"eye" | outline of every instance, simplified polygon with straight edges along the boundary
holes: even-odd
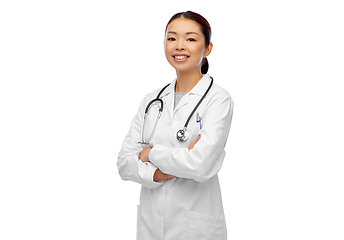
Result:
[[[192,42],[197,40],[193,39],[195,38],[188,38],[187,41],[192,41]]]
[[[173,37],[171,37],[166,40],[170,41],[174,41],[177,40]]]

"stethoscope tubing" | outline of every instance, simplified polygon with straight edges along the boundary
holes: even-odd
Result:
[[[160,100],[160,96],[163,92],[170,84],[168,84],[163,88],[161,89],[156,98],[152,100],[147,104],[144,115],[144,118],[142,130],[142,142],[139,143],[143,144],[148,145],[151,137],[152,137],[155,131],[157,124],[158,120],[160,117],[163,110],[163,102],[161,98]],[[146,117],[151,106],[154,103],[158,101],[160,103],[159,112],[158,116],[152,131],[152,132],[145,143],[144,139],[144,134]],[[211,82],[205,93],[203,95],[199,102],[197,103],[193,110],[190,114],[185,123],[183,129],[179,130],[177,133],[177,139],[182,142],[187,140],[189,135],[187,131],[187,127],[191,118],[210,90],[213,84],[213,79],[211,76]]]

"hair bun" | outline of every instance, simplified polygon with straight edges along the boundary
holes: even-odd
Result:
[[[206,74],[207,73],[209,68],[209,64],[207,58],[203,58],[201,69],[201,73],[204,74]]]

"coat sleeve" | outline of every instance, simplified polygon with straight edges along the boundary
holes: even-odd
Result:
[[[203,124],[201,132],[200,130],[201,139],[196,144],[194,148],[189,151],[188,148],[170,148],[158,144],[153,147],[149,155],[150,161],[159,168],[162,172],[182,178],[192,179],[198,182],[203,182],[215,176],[221,168],[225,155],[225,147],[230,128],[233,110],[233,102],[229,94],[219,94],[216,98],[208,103],[207,109],[203,117]]]
[[[118,160],[117,164],[118,170],[120,175],[123,180],[130,180],[138,183],[148,188],[155,188],[161,185],[163,182],[156,182],[152,179],[157,168],[155,165],[150,162],[142,162],[138,156],[140,151],[143,149],[141,145],[136,142],[141,141],[141,129],[143,121],[143,114],[145,105],[145,101],[143,100],[137,113],[133,119],[131,123],[130,129],[123,142],[122,147],[118,155]]]

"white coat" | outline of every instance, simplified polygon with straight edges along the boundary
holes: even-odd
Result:
[[[153,138],[153,147],[149,155],[150,162],[143,162],[137,157],[143,146],[136,143],[141,141],[141,130],[143,122],[144,111],[148,103],[157,96],[161,88],[146,96],[143,100],[135,117],[133,118],[129,133],[125,137],[122,148],[119,153],[117,166],[122,179],[136,182],[142,185],[140,201],[137,216],[137,240],[227,240],[227,233],[219,183],[217,174],[221,167],[225,156],[224,150],[230,127],[233,109],[233,102],[229,93],[214,83],[208,94],[196,111],[202,119],[202,126],[196,122],[196,113],[191,119],[187,128],[190,136],[186,142],[181,142],[176,139],[176,134],[178,130],[182,129],[188,117],[207,89],[211,81],[209,75],[204,75],[195,87],[181,99],[177,106],[173,109],[175,80],[165,90],[160,97],[163,101],[164,108]],[[160,182],[153,182],[154,171],[158,168],[163,172],[178,177]],[[189,151],[187,147],[201,135],[201,139],[197,142],[194,148]]]

